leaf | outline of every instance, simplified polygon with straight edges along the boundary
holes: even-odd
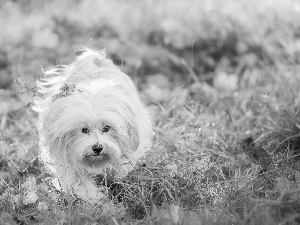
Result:
[[[276,189],[280,191],[281,193],[285,193],[289,188],[290,190],[290,183],[287,179],[282,177],[278,177],[277,179],[276,177]]]
[[[39,209],[37,210],[44,211],[48,211],[48,206],[46,202],[39,202],[37,208]]]

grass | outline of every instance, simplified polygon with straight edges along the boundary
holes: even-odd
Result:
[[[282,1],[216,1],[203,0],[179,1],[114,1],[100,0],[96,2],[76,1],[52,2],[29,0],[24,2],[7,0],[0,4],[0,89],[0,224],[213,224],[300,224],[300,112],[299,39],[299,4],[296,0]],[[76,49],[84,46],[106,48],[110,56],[124,71],[132,76],[140,91],[153,119],[155,135],[151,152],[121,183],[109,183],[107,190],[109,199],[94,206],[59,191],[52,177],[38,159],[38,144],[36,128],[37,114],[31,110],[35,87],[35,80],[42,75],[41,68],[45,70],[59,63],[69,63],[74,58]],[[98,177],[96,182],[101,183],[102,179]]]

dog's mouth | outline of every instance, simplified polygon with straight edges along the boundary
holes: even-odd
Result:
[[[108,154],[102,153],[103,154],[95,155],[85,155],[82,161],[84,164],[90,167],[100,167],[105,165],[109,162],[111,158]]]

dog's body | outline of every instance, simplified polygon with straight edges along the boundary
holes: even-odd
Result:
[[[152,130],[151,119],[142,104],[132,80],[108,59],[103,52],[97,52],[86,48],[84,53],[68,66],[57,67],[45,73],[45,78],[37,82],[38,94],[35,98],[35,110],[39,113],[40,157],[45,164],[57,177],[65,192],[78,195],[84,199],[100,199],[103,195],[101,191],[95,184],[92,178],[92,174],[104,174],[107,169],[121,178],[126,176],[136,164],[138,159],[143,156],[151,146]]]

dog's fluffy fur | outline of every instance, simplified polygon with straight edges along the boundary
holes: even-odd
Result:
[[[57,177],[63,190],[68,193],[77,195],[88,200],[93,199],[97,200],[103,197],[102,189],[96,186],[92,178],[96,174],[104,174],[107,169],[120,178],[125,177],[133,168],[136,164],[138,159],[143,156],[151,146],[152,130],[151,119],[142,104],[136,89],[130,77],[125,74],[107,58],[104,52],[99,52],[86,48],[83,52],[72,64],[65,66],[58,66],[51,70],[46,72],[44,78],[37,82],[37,95],[34,100],[35,104],[33,109],[39,113],[40,158],[44,163]]]

